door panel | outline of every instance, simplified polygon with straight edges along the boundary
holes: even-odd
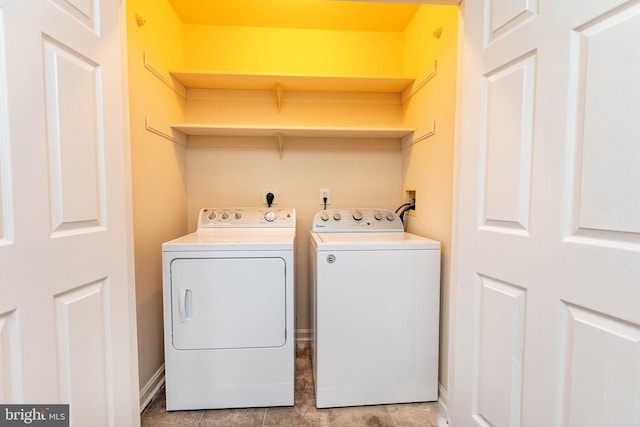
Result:
[[[640,5],[617,10],[597,20],[586,23],[575,30],[572,35],[572,66],[574,74],[571,88],[575,102],[571,105],[570,118],[573,125],[571,139],[573,155],[570,159],[571,180],[570,191],[570,227],[567,234],[622,243],[626,242],[640,244],[640,193],[637,188],[640,176],[636,161],[640,156],[640,146],[637,142],[637,136],[640,132],[640,123],[637,119],[637,105],[640,98],[640,86],[636,84],[619,84],[619,82],[635,82],[640,65],[639,50]]]
[[[100,161],[103,157],[102,137],[103,133],[99,126],[102,121],[100,94],[102,87],[100,68],[96,64],[52,39],[45,38],[43,42],[44,52],[46,111],[47,117],[47,140],[48,146],[51,225],[54,235],[91,231],[101,225],[102,210],[105,185],[103,170]]]
[[[0,213],[0,272],[0,402],[9,403],[70,404],[71,425],[129,426],[139,424],[136,341],[131,263],[132,243],[126,231],[131,226],[128,189],[122,83],[120,5],[118,0],[34,0],[28,1],[0,0]]]
[[[478,399],[476,406],[485,421],[491,420],[492,425],[517,425],[521,416],[522,389],[524,356],[523,349],[525,325],[526,291],[520,287],[488,277],[479,276],[477,293],[478,303],[476,326],[479,330],[475,332],[479,339],[474,358],[478,362],[477,374],[473,386]]]
[[[286,342],[286,292],[285,263],[282,258],[221,258],[219,259],[176,259],[171,262],[171,295],[173,344],[176,350],[275,347],[283,346]]]
[[[86,401],[96,402],[91,408],[76,408],[74,415],[74,423],[81,425],[92,425],[95,419],[108,420],[109,403],[113,396],[108,382],[109,374],[113,372],[113,362],[109,356],[108,329],[110,325],[106,300],[108,292],[108,285],[105,280],[100,280],[67,291],[54,297],[56,324],[56,344],[58,360],[58,371],[61,375],[59,385],[60,395],[63,401],[71,402]]]
[[[537,12],[537,0],[495,0],[497,1],[485,2],[489,19],[486,23],[485,28],[486,41],[491,41],[515,29],[527,20],[534,16]]]
[[[17,318],[15,310],[0,315],[0,402],[13,403],[17,401],[21,393],[21,378],[17,375],[20,370],[19,365],[19,349],[16,319]]]
[[[640,70],[640,7],[636,1],[546,1],[518,3],[521,14],[507,21],[518,9],[506,0],[465,1],[465,19],[461,143],[459,153],[459,196],[455,296],[454,362],[450,408],[453,426],[572,426],[635,425],[640,423],[640,355],[638,333],[640,326],[638,282],[640,275],[640,236],[639,147],[640,87],[636,76]],[[497,7],[505,28],[495,30],[491,20]]]
[[[483,218],[481,226],[493,228],[494,230],[522,234],[528,234],[529,223],[534,103],[533,95],[535,86],[535,54],[530,53],[487,74],[483,80],[485,101],[483,108],[485,131],[481,149],[485,171],[480,197],[483,204]]]
[[[563,369],[564,387],[561,399],[562,405],[562,420],[565,425],[583,426],[587,425],[636,426],[640,421],[640,409],[638,405],[638,387],[640,383],[640,371],[637,366],[640,355],[640,326],[567,303],[565,314],[565,334],[564,347],[565,357]]]

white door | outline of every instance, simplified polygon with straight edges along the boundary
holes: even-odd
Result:
[[[137,369],[133,284],[129,270],[130,242],[127,232],[127,177],[122,86],[120,4],[117,0],[0,0],[0,403],[46,404],[69,403],[72,426],[126,426],[139,424]]]
[[[452,372],[450,414],[453,427],[478,426],[608,426],[625,427],[640,426],[640,83],[640,4],[636,1],[608,0],[466,0],[464,7],[464,47],[461,144],[459,148],[459,197],[454,330],[454,366]]]

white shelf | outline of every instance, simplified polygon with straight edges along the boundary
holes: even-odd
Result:
[[[402,139],[412,134],[415,129],[407,128],[367,128],[345,127],[318,127],[296,126],[255,126],[233,125],[189,124],[173,124],[172,128],[179,131],[188,136],[222,136],[261,137],[265,136],[284,137],[310,137],[325,138],[329,137],[348,138],[369,138],[392,139]]]
[[[174,71],[169,73],[183,85],[188,88],[259,90],[308,91],[353,92],[401,93],[413,83],[415,79],[407,77],[381,76],[350,76],[316,75],[272,74],[231,73],[186,71]]]

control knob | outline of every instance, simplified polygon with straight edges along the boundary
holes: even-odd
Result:
[[[392,213],[387,213],[386,217],[388,221],[393,221],[395,217],[394,216]]]
[[[221,216],[221,219],[225,221],[228,220],[229,220],[230,216],[231,215],[227,212],[223,212]]]
[[[341,214],[338,212],[334,212],[333,217],[334,220],[336,221],[340,221],[341,219]]]
[[[234,214],[234,218],[235,220],[239,220],[243,218],[243,216],[242,212],[235,212]]]
[[[379,221],[383,219],[383,216],[381,212],[376,212],[374,216],[376,220],[378,220]]]
[[[354,220],[359,221],[360,221],[363,219],[363,215],[361,211],[359,210],[354,210],[353,214],[352,215]]]
[[[329,214],[326,212],[322,212],[320,216],[321,220],[326,222],[327,221],[329,220]]]
[[[277,219],[277,215],[276,212],[272,211],[267,211],[264,216],[265,220],[269,222],[272,222],[276,220]]]
[[[215,219],[217,215],[216,215],[215,211],[211,211],[208,215],[208,219],[210,220],[214,220]]]

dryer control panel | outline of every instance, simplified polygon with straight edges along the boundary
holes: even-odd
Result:
[[[257,208],[207,208],[201,209],[198,219],[198,229],[223,228],[288,228],[295,227],[296,222],[295,213],[295,209],[289,208],[273,208],[259,207]]]
[[[392,211],[384,209],[366,208],[349,208],[347,209],[333,209],[320,211],[314,215],[312,226],[312,232],[402,232],[405,230],[402,222],[398,215]]]

